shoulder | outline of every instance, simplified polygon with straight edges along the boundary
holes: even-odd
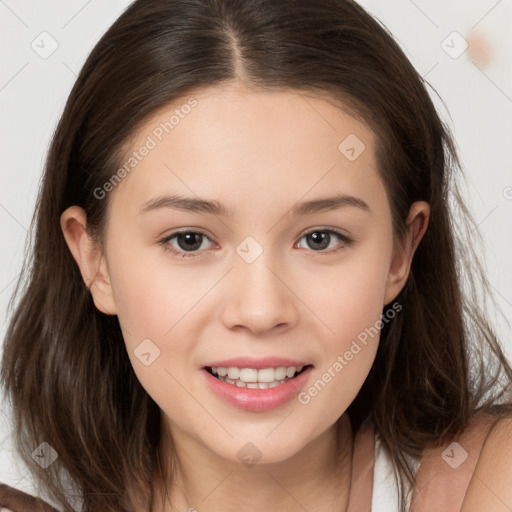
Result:
[[[474,415],[464,429],[456,436],[442,444],[437,443],[427,446],[423,452],[418,468],[413,496],[414,512],[423,512],[435,509],[447,512],[457,512],[461,510],[461,504],[466,502],[465,495],[469,496],[468,489],[478,477],[475,477],[477,465],[481,467],[484,454],[484,446],[487,453],[495,435],[499,434],[506,419],[502,416],[478,413]],[[482,508],[466,508],[462,512],[481,512]]]
[[[494,512],[509,512],[512,508],[512,489],[511,485],[512,479],[512,417],[503,417],[494,423],[486,438],[466,493],[462,506],[461,512],[475,512],[483,510],[488,510]]]
[[[14,488],[0,483],[0,512],[58,512],[57,510],[41,499]]]

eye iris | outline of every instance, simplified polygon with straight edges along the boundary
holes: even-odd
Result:
[[[175,234],[180,249],[191,252],[199,249],[202,243],[203,236],[201,233],[189,232],[184,232]],[[328,232],[316,231],[309,233],[306,237],[309,245],[316,249],[324,249],[328,247],[331,239],[331,234]]]
[[[193,233],[181,233],[177,234],[177,241],[180,248],[186,251],[190,251],[197,250],[201,246],[202,240],[202,235],[198,233]],[[185,245],[181,242],[185,241]]]
[[[323,232],[313,232],[307,235],[308,243],[314,248],[320,249],[324,249],[329,246],[330,238],[330,234]],[[320,244],[322,247],[315,247],[315,244]],[[312,242],[312,244],[309,243]]]

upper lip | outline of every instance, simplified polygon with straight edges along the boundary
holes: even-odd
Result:
[[[227,368],[231,367],[260,369],[267,368],[288,367],[301,367],[309,365],[310,363],[287,358],[270,356],[256,358],[248,356],[244,356],[242,357],[232,358],[208,363],[203,367],[222,367]]]

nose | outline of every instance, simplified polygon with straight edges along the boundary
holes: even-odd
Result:
[[[255,334],[261,335],[269,332],[273,333],[290,329],[298,322],[297,299],[293,292],[293,283],[287,283],[282,271],[278,271],[264,252],[257,260],[251,263],[239,260],[230,274],[229,279],[229,289],[225,291],[227,299],[222,314],[222,320],[228,328],[236,330],[247,330]]]

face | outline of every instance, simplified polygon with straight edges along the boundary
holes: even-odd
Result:
[[[234,85],[204,89],[163,109],[139,130],[124,159],[136,158],[123,180],[109,191],[109,214],[101,266],[108,279],[91,287],[97,307],[118,315],[132,366],[143,387],[162,409],[167,427],[177,439],[188,439],[212,454],[237,463],[251,442],[261,454],[261,462],[277,462],[293,456],[334,425],[357,395],[375,359],[382,308],[393,300],[403,286],[408,270],[408,258],[394,246],[390,208],[386,191],[376,169],[375,136],[367,126],[324,99],[288,91],[263,92]],[[225,381],[211,375],[212,367]]]

